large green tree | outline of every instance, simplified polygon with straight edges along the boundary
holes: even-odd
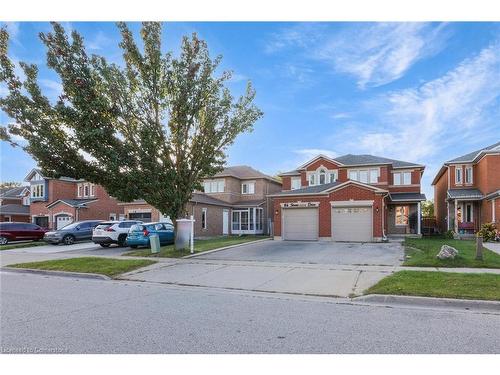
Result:
[[[47,176],[55,177],[64,176],[87,180],[104,186],[110,194],[123,201],[141,198],[172,218],[181,217],[194,189],[200,188],[201,180],[221,170],[226,160],[225,151],[240,133],[252,130],[254,124],[263,114],[253,103],[256,92],[248,81],[245,94],[237,99],[232,96],[225,83],[232,77],[230,72],[216,73],[222,57],[211,58],[206,43],[195,35],[183,38],[179,56],[162,52],[162,26],[158,23],[143,23],[140,33],[143,47],[139,47],[126,23],[117,23],[121,36],[124,64],[120,65],[108,62],[101,56],[87,54],[82,36],[74,30],[70,37],[59,23],[54,23],[52,32],[39,34],[47,50],[47,66],[59,75],[63,90],[57,101],[51,101],[42,91],[37,81],[38,69],[34,64],[20,63],[24,77],[18,77],[13,61],[8,54],[9,37],[5,28],[0,30],[0,82],[8,87],[8,95],[0,98],[0,107],[15,121],[7,128],[0,128],[0,138],[15,145],[12,135],[20,136],[27,141],[17,144],[32,155]]]

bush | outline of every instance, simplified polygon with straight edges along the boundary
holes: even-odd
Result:
[[[454,239],[454,232],[451,230],[447,230],[449,231],[445,232],[444,237],[447,239]]]
[[[484,242],[485,241],[491,241],[495,239],[496,231],[496,227],[494,223],[486,223],[481,226],[480,232],[479,230],[477,234],[477,235],[483,237]]]

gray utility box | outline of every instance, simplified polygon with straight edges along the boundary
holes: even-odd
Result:
[[[159,236],[157,235],[151,235],[150,238],[150,243],[151,253],[159,253],[160,249],[160,245]]]

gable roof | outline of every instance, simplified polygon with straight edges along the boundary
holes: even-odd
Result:
[[[25,215],[29,216],[30,214],[30,208],[31,207],[18,204],[8,204],[0,206],[0,214],[4,214],[9,215],[9,214],[14,215]]]
[[[249,166],[244,165],[234,166],[224,168],[224,170],[209,178],[226,177],[234,177],[240,179],[257,179],[262,178],[281,184],[280,181],[253,168]]]
[[[49,208],[52,207],[59,203],[63,203],[69,206],[74,207],[78,207],[85,208],[88,203],[92,203],[98,201],[98,199],[93,198],[91,199],[58,199],[52,202],[45,207]]]
[[[291,190],[287,191],[283,191],[279,193],[267,195],[267,197],[275,197],[303,195],[322,195],[330,193],[332,191],[343,188],[344,186],[351,185],[357,185],[361,187],[381,193],[387,192],[387,190],[383,189],[367,184],[352,180],[348,180],[344,182],[338,182],[338,181],[326,184],[310,186],[304,188]]]
[[[483,148],[469,153],[450,160],[445,163],[449,163],[470,162],[474,162],[478,157],[490,152],[500,152],[500,141],[494,144],[487,146]]]
[[[7,198],[14,199],[22,199],[26,191],[30,189],[26,186],[20,186],[18,187],[1,189],[0,194],[0,198],[9,199]]]
[[[281,176],[287,176],[299,175],[301,170],[305,169],[309,165],[319,159],[324,159],[334,163],[342,167],[367,166],[372,165],[379,165],[390,164],[394,168],[409,168],[413,167],[418,168],[425,168],[425,166],[420,164],[377,156],[366,154],[348,154],[333,158],[321,154],[298,167],[297,169],[279,174]]]

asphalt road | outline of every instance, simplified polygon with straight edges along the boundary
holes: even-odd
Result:
[[[279,294],[240,292],[206,288],[178,287],[151,283],[92,280],[2,272],[0,277],[1,285],[1,351],[7,352],[94,353],[500,353],[500,315],[483,314],[470,312],[444,311],[352,305],[330,298],[288,296]]]

